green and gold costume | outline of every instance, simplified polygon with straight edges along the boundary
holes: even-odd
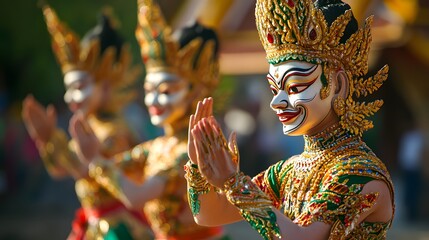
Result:
[[[281,209],[287,217],[300,226],[307,226],[315,222],[322,222],[333,225],[331,230],[330,239],[385,239],[387,230],[391,226],[391,221],[380,223],[363,222],[358,225],[355,224],[361,214],[373,205],[379,193],[372,193],[364,195],[360,194],[364,185],[371,181],[377,180],[385,182],[389,187],[393,200],[393,186],[388,172],[384,164],[379,160],[368,146],[357,136],[349,133],[336,125],[314,136],[305,136],[305,149],[303,153],[287,160],[283,160],[271,166],[265,171],[253,178],[253,182],[257,184],[261,190],[267,194],[276,208]]]
[[[167,24],[157,3],[151,0],[138,0],[138,25],[136,31],[136,36],[141,48],[142,59],[145,64],[147,73],[145,83],[146,98],[145,103],[148,108],[153,124],[164,128],[165,135],[140,144],[128,151],[119,154],[114,157],[119,166],[107,165],[103,159],[96,160],[90,166],[90,174],[101,184],[119,199],[126,201],[133,197],[126,194],[125,188],[121,181],[122,171],[140,182],[137,191],[142,191],[142,195],[154,188],[153,186],[162,186],[161,193],[151,197],[152,199],[139,200],[143,206],[141,210],[147,218],[157,240],[169,240],[218,239],[222,237],[222,228],[199,226],[195,222],[188,204],[184,166],[188,159],[187,152],[187,129],[190,113],[195,110],[198,100],[210,95],[219,83],[218,74],[219,68],[217,50],[218,41],[215,32],[197,23],[191,26],[179,30],[178,39],[174,38],[171,28]],[[183,107],[183,112],[178,113],[174,112],[178,107]],[[182,97],[171,97],[171,95],[177,95],[184,89]],[[146,101],[147,95],[153,95],[152,99]],[[149,110],[154,108],[163,110],[153,112]],[[157,76],[155,81],[148,76]],[[165,120],[173,115],[173,120]],[[153,123],[154,117],[159,122]],[[156,181],[152,186],[150,181]]]

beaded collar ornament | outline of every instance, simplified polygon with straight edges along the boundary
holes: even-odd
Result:
[[[215,46],[215,42],[211,40],[203,44],[202,38],[196,38],[192,40],[184,46],[180,47],[178,40],[174,39],[171,28],[167,24],[158,5],[151,0],[138,0],[138,25],[136,31],[136,36],[141,48],[141,52],[142,58],[148,72],[165,71],[175,73],[191,82],[197,86],[194,91],[199,91],[199,95],[208,96],[218,84],[219,65]]]
[[[79,37],[62,22],[61,22],[56,13],[48,4],[42,7],[48,30],[51,36],[52,48],[63,73],[64,74],[70,71],[77,70],[85,71],[91,75],[96,84],[107,83],[111,92],[110,97],[104,105],[110,109],[103,110],[115,111],[120,109],[135,98],[136,92],[129,88],[137,79],[141,72],[141,67],[131,66],[131,54],[127,45],[123,46],[118,57],[114,46],[109,46],[100,56],[100,40],[92,39],[86,47],[81,46],[81,41]]]
[[[365,79],[364,78],[368,71],[368,57],[371,40],[370,28],[372,21],[372,17],[366,19],[364,27],[356,31],[344,42],[342,38],[349,22],[354,18],[351,10],[346,10],[329,25],[321,8],[317,7],[316,3],[326,8],[339,4],[345,5],[340,0],[324,1],[320,0],[315,3],[311,0],[257,0],[255,12],[257,28],[261,42],[266,52],[267,61],[271,64],[278,64],[290,60],[306,61],[315,64],[321,64],[324,68],[324,74],[330,85],[329,73],[334,70],[343,69],[349,78],[349,91],[346,99],[337,98],[334,103],[334,108],[340,119],[340,123],[343,128],[357,135],[361,135],[364,131],[373,127],[372,122],[366,118],[378,111],[383,103],[382,99],[368,103],[355,101],[353,97],[367,96],[377,90],[387,78],[388,66],[384,66],[375,76]],[[329,94],[327,85],[320,91],[323,99]]]

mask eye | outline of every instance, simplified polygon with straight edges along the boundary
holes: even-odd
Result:
[[[302,92],[307,89],[310,85],[294,85],[289,87],[288,93],[292,95],[293,94],[301,93]]]
[[[316,77],[315,79],[309,82],[305,83],[293,83],[287,86],[287,91],[289,95],[297,94],[302,92],[306,90],[309,87],[318,79]]]
[[[270,86],[270,89],[273,94],[273,95],[277,95],[278,92],[277,89],[272,86]]]
[[[157,91],[159,94],[163,94],[167,95],[171,93],[172,92],[172,88],[171,84],[167,84],[166,83],[159,85],[157,89]]]

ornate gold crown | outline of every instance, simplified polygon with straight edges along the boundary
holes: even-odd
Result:
[[[335,110],[341,118],[340,122],[343,128],[359,135],[364,131],[373,127],[373,123],[365,118],[374,114],[384,104],[381,99],[367,104],[354,101],[353,96],[360,97],[372,93],[378,89],[387,78],[388,66],[384,66],[376,75],[366,80],[362,78],[368,71],[368,57],[371,40],[371,30],[372,16],[366,19],[364,27],[356,31],[342,44],[341,39],[349,22],[353,17],[352,10],[347,10],[329,25],[321,9],[316,8],[312,0],[257,0],[255,12],[257,29],[269,63],[276,64],[290,60],[305,61],[316,64],[322,64],[324,68],[324,73],[329,85],[329,71],[335,69],[344,69],[350,81],[349,91],[347,99],[336,99],[335,104]],[[327,97],[327,86],[322,91],[322,98]]]
[[[45,19],[51,38],[53,51],[61,67],[63,74],[73,70],[80,70],[88,72],[93,78],[96,84],[107,83],[111,92],[110,97],[104,104],[106,107],[102,110],[117,111],[136,97],[136,91],[129,88],[132,84],[134,84],[141,72],[141,67],[131,66],[131,54],[128,46],[123,46],[118,60],[116,60],[116,50],[112,46],[107,48],[100,57],[100,42],[97,40],[92,40],[85,49],[80,46],[80,38],[63,23],[59,19],[55,11],[47,4],[42,7]]]
[[[216,56],[215,45],[213,41],[206,42],[202,48],[203,40],[199,38],[194,39],[184,46],[180,47],[178,41],[174,39],[171,29],[167,24],[158,5],[151,0],[138,0],[138,25],[136,31],[136,36],[141,48],[141,52],[142,58],[148,72],[161,71],[168,71],[176,73],[185,78],[197,87],[192,91],[200,91],[199,96],[207,96],[214,90],[218,83],[219,62]],[[199,100],[201,97],[195,97]]]

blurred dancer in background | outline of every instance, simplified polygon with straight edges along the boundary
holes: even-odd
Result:
[[[183,167],[187,160],[187,130],[190,112],[195,111],[197,101],[212,94],[218,83],[218,40],[215,32],[197,23],[192,26],[181,29],[174,36],[165,21],[158,5],[149,0],[139,1],[138,18],[138,26],[136,35],[141,47],[142,56],[147,72],[144,85],[145,95],[145,103],[148,108],[152,124],[163,128],[165,135],[138,145],[129,151],[116,155],[113,162],[117,161],[122,162],[122,168],[116,166],[104,156],[100,155],[98,149],[100,145],[98,140],[92,132],[88,123],[81,115],[74,115],[70,131],[76,141],[80,147],[82,155],[90,162],[90,173],[101,184],[109,188],[111,192],[129,207],[142,210],[146,215],[157,239],[224,239],[222,228],[218,227],[204,227],[196,224],[188,205]],[[131,172],[141,177],[142,184],[135,184],[123,176],[126,172]]]
[[[43,11],[48,29],[52,38],[52,47],[63,72],[66,91],[64,99],[72,112],[80,112],[94,130],[97,138],[100,142],[100,146],[97,150],[100,155],[108,158],[135,145],[137,141],[122,117],[122,108],[133,99],[134,92],[124,90],[132,85],[140,73],[140,68],[131,66],[131,54],[121,38],[113,27],[108,14],[102,14],[99,24],[88,32],[81,40],[60,21],[51,6],[45,5]],[[51,176],[58,178],[69,176],[73,177],[76,181],[75,189],[82,206],[77,213],[68,239],[146,239],[150,236],[143,215],[130,211],[101,185],[88,175],[88,163],[80,160],[76,154],[76,146],[74,142],[69,140],[66,133],[56,126],[57,116],[54,108],[51,104],[45,109],[33,96],[29,96],[24,100],[22,115],[28,131],[35,142],[47,170]]]

